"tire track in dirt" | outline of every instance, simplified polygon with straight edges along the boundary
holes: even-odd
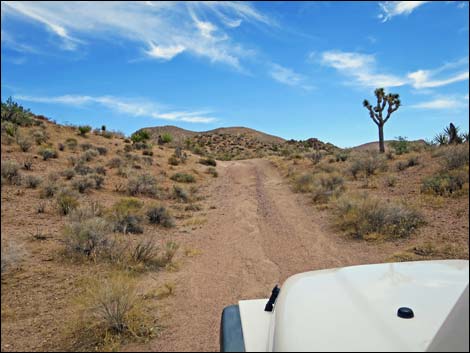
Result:
[[[223,308],[240,300],[267,297],[275,284],[298,272],[341,266],[354,263],[354,253],[344,247],[339,247],[333,238],[322,232],[322,226],[300,195],[294,194],[276,169],[267,160],[256,159],[240,161],[218,162],[219,178],[209,186],[208,206],[215,205],[216,209],[209,209],[207,213],[208,222],[188,235],[180,236],[185,246],[200,250],[200,255],[185,261],[180,271],[170,274],[176,283],[176,295],[166,301],[166,310],[168,315],[164,321],[165,329],[161,337],[142,347],[127,347],[134,349],[160,351],[218,351],[220,316]]]

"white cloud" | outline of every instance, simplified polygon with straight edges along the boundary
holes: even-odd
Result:
[[[456,82],[467,80],[469,79],[468,62],[468,56],[454,62],[447,63],[436,69],[432,70],[418,70],[407,75],[414,87],[418,89],[425,88],[432,88],[447,85]],[[459,68],[459,72],[452,72],[443,77],[442,73],[447,73],[451,70],[454,70]]]
[[[468,106],[468,95],[464,97],[438,97],[432,100],[415,104],[409,107],[419,109],[442,110],[458,110],[467,106]]]
[[[2,2],[2,17],[13,16],[41,24],[61,40],[63,48],[69,50],[76,50],[85,43],[85,39],[96,38],[111,40],[122,38],[135,42],[148,57],[169,60],[184,51],[197,56],[207,58],[212,62],[224,63],[243,72],[240,60],[252,55],[254,51],[245,49],[225,32],[223,28],[233,29],[244,23],[249,23],[273,26],[277,24],[248,3],[229,2],[106,2]]]
[[[399,15],[408,15],[412,13],[415,9],[430,1],[386,1],[384,2],[380,2],[379,5],[381,7],[382,13],[378,15],[378,18],[385,22],[389,20],[393,17]]]
[[[468,57],[463,58],[453,62],[446,63],[440,67],[432,70],[419,70],[403,75],[397,75],[385,73],[379,73],[374,55],[351,52],[336,51],[323,52],[321,58],[321,63],[327,66],[334,68],[343,74],[353,79],[350,83],[365,87],[396,87],[406,85],[410,85],[419,90],[438,87],[469,79],[468,64]]]
[[[321,61],[324,65],[332,67],[336,69],[345,75],[353,78],[356,85],[367,87],[393,87],[405,85],[407,81],[400,77],[389,74],[378,73],[376,67],[376,60],[373,55],[350,52],[334,51],[327,51],[322,53]]]
[[[269,75],[275,80],[281,83],[291,86],[298,86],[306,90],[311,90],[312,87],[304,83],[306,79],[304,76],[293,71],[293,70],[274,63],[271,63],[270,68]]]
[[[20,100],[32,102],[62,104],[74,106],[84,106],[94,104],[98,104],[119,113],[130,115],[136,117],[148,117],[158,119],[173,121],[181,121],[195,123],[208,123],[216,121],[218,119],[206,115],[212,112],[207,110],[201,111],[172,111],[160,104],[139,99],[127,99],[111,96],[99,96],[75,95],[66,95],[51,97],[43,97],[20,95],[14,97]]]
[[[165,47],[152,44],[154,43],[149,43],[150,48],[147,52],[148,55],[152,57],[166,60],[170,60],[175,56],[181,53],[185,50],[185,47],[181,45],[171,46]]]

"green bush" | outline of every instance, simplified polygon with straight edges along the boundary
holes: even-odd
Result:
[[[109,213],[109,219],[112,226],[113,231],[117,232],[128,233],[135,233],[133,234],[143,233],[143,229],[140,223],[142,223],[142,217],[141,210],[143,206],[142,202],[136,199],[132,198],[125,198],[114,204]]]
[[[77,207],[79,203],[77,198],[76,197],[73,193],[66,189],[65,189],[58,193],[56,200],[57,206],[60,213],[60,214],[65,215],[69,214],[69,213]]]
[[[73,150],[71,151],[75,150],[78,144],[77,140],[74,138],[67,138],[65,142],[65,146],[66,145],[68,149]]]
[[[161,206],[154,206],[150,208],[149,208],[147,212],[147,216],[150,223],[152,224],[156,224],[161,225],[168,228],[174,226],[174,222],[171,216],[165,207]]]
[[[136,132],[135,132],[131,135],[130,139],[135,143],[137,143],[145,141],[149,139],[150,137],[149,133],[145,130],[141,130]]]
[[[163,133],[161,137],[162,142],[165,143],[170,143],[173,139],[172,135],[168,133]]]
[[[82,126],[78,126],[78,130],[80,135],[82,136],[86,136],[86,134],[90,132],[92,129],[92,127],[88,125],[80,125]]]
[[[206,170],[206,174],[207,173],[213,176],[214,177],[218,177],[218,173],[216,169],[214,167],[210,167]]]
[[[54,148],[50,147],[42,147],[38,152],[39,155],[42,156],[45,161],[51,158],[58,158],[58,153]]]
[[[180,161],[179,160],[176,156],[173,155],[169,157],[168,162],[169,164],[174,166],[179,165]]]
[[[397,136],[397,141],[391,141],[389,142],[389,146],[394,150],[396,155],[400,155],[406,153],[408,153],[410,148],[410,142],[406,140],[408,139],[405,137],[399,136],[398,138]]]
[[[176,173],[170,177],[170,179],[178,182],[187,183],[191,183],[195,182],[195,178],[193,175],[185,173]]]
[[[456,170],[458,171],[454,171],[444,172],[440,174],[425,178],[422,183],[421,188],[422,193],[439,195],[442,196],[451,196],[460,193],[469,180],[468,171]]]
[[[173,186],[173,197],[177,200],[181,202],[187,202],[191,201],[191,197],[189,195],[187,191],[186,191],[182,188],[178,186]]]
[[[424,223],[423,216],[415,210],[409,208],[404,205],[392,202],[387,202],[381,199],[365,195],[357,196],[346,195],[340,198],[336,203],[335,211],[336,221],[340,229],[355,237],[366,239],[373,234],[378,234],[394,238],[399,238],[408,236],[418,227]]]
[[[215,167],[217,164],[214,158],[209,157],[207,158],[201,158],[199,161],[199,163],[204,165],[211,166]]]
[[[99,217],[93,217],[82,219],[78,221],[74,219],[74,212],[72,212],[68,223],[65,228],[65,239],[64,239],[66,251],[71,254],[77,253],[83,255],[93,258],[96,258],[100,251],[107,246],[108,242],[107,235],[109,231],[109,227],[106,221]]]

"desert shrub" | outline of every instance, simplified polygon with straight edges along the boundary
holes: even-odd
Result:
[[[132,173],[132,170],[128,167],[119,167],[117,171],[117,175],[124,178],[128,178]]]
[[[27,252],[25,251],[24,247],[12,241],[11,241],[6,245],[2,243],[1,248],[1,271],[2,275],[8,271],[18,268],[20,264],[26,256]]]
[[[2,141],[4,137],[8,138],[8,144],[12,144],[10,143],[13,142],[18,130],[18,126],[10,122],[6,122],[2,120],[1,127],[2,137]]]
[[[73,188],[77,190],[80,193],[84,193],[88,190],[94,188],[95,188],[95,180],[90,176],[83,176],[76,178],[72,183]]]
[[[336,203],[335,211],[336,221],[340,229],[355,237],[366,239],[373,234],[379,234],[394,238],[401,238],[409,235],[418,227],[424,223],[423,217],[420,213],[401,204],[386,201],[376,198],[370,197],[365,194],[360,196],[345,195],[339,199]]]
[[[406,153],[408,153],[410,148],[410,142],[406,140],[408,139],[406,137],[398,136],[396,141],[391,141],[389,142],[389,146],[393,149],[396,155],[400,155]]]
[[[16,139],[16,141],[20,148],[22,152],[26,152],[29,151],[33,144],[31,139],[21,134],[17,134]]]
[[[174,226],[174,222],[173,219],[165,207],[161,206],[153,206],[148,209],[147,213],[147,217],[150,223],[152,224],[156,224],[161,225],[168,228]]]
[[[142,152],[143,155],[146,156],[153,156],[153,151],[148,149],[144,149]]]
[[[293,186],[293,188],[294,192],[298,192],[305,193],[310,192],[312,191],[314,178],[313,174],[304,174],[294,179]]]
[[[9,160],[4,161],[3,159],[1,162],[1,175],[2,183],[3,185],[4,181],[12,185],[18,185],[21,183],[21,179],[20,166],[17,162]]]
[[[147,165],[153,165],[153,159],[149,156],[144,156],[143,158],[142,156],[142,161]]]
[[[111,168],[116,168],[120,167],[124,165],[124,161],[120,158],[118,157],[114,157],[108,162],[108,166]]]
[[[375,174],[379,170],[384,169],[386,165],[384,157],[378,153],[368,152],[370,153],[362,153],[358,154],[351,158],[351,164],[349,170],[353,177],[356,179],[359,174],[363,174],[365,177],[369,177]]]
[[[78,322],[80,335],[76,339],[71,350],[76,351],[89,351],[94,349],[106,351],[115,349],[121,342],[127,342],[131,339],[153,336],[153,323],[146,310],[142,309],[142,299],[137,295],[135,279],[125,274],[117,273],[108,278],[90,281],[87,285],[86,290],[79,299]]]
[[[464,187],[464,185],[468,183],[469,180],[468,171],[454,170],[455,171],[445,172],[432,176],[426,178],[422,181],[421,190],[422,193],[439,195],[442,196],[449,196],[459,194]]]
[[[179,160],[176,156],[173,155],[169,157],[168,162],[169,164],[174,166],[179,165],[180,161]]]
[[[82,151],[85,151],[96,148],[90,143],[87,142],[85,143],[80,144],[80,147]]]
[[[149,133],[145,130],[142,130],[135,132],[131,135],[130,140],[131,138],[132,142],[137,143],[142,142],[149,139],[150,137]]]
[[[42,201],[38,203],[36,207],[36,212],[39,214],[44,213],[46,208],[46,203]]]
[[[114,204],[109,213],[109,219],[112,226],[113,231],[117,232],[128,233],[143,233],[143,229],[140,223],[142,223],[142,218],[141,211],[143,204],[139,200],[132,198],[125,198]]]
[[[65,149],[65,145],[61,143],[58,143],[58,146],[57,144],[59,151],[64,151]]]
[[[161,137],[162,142],[165,143],[170,143],[173,139],[172,135],[168,133],[163,133]]]
[[[69,169],[65,169],[61,174],[63,176],[68,180],[71,180],[75,175],[75,170],[71,168],[67,168]]]
[[[93,173],[94,169],[84,164],[85,163],[81,160],[79,160],[76,164],[74,168],[74,171],[78,174],[83,176],[88,174]]]
[[[89,149],[82,153],[81,157],[80,155],[80,160],[86,162],[88,162],[94,159],[99,154],[97,150],[95,149]]]
[[[96,152],[97,151],[99,155],[106,155],[108,151],[106,147],[101,146],[97,146],[96,148]]]
[[[313,183],[312,194],[313,201],[316,203],[323,203],[328,202],[331,197],[337,196],[344,191],[344,181],[342,176],[338,173],[318,173],[320,174],[315,174]]]
[[[158,259],[157,263],[159,267],[163,267],[171,265],[178,249],[179,249],[179,245],[175,242],[171,241],[167,241],[165,245],[164,252]]]
[[[28,170],[32,170],[32,168],[33,162],[31,157],[28,157],[23,160],[23,169]]]
[[[410,167],[414,166],[419,165],[419,156],[417,155],[412,155],[414,156],[410,156],[406,161],[401,161],[397,162],[396,167],[398,171],[402,171]]]
[[[195,178],[193,175],[185,173],[176,173],[170,177],[170,179],[179,182],[187,183],[191,183],[195,182]]]
[[[214,167],[210,167],[206,170],[206,174],[207,173],[213,176],[214,177],[218,177],[218,173],[216,169]]]
[[[78,131],[81,136],[86,136],[86,134],[90,132],[92,129],[92,127],[88,125],[82,125],[78,126]]]
[[[35,129],[30,132],[31,136],[37,145],[41,145],[47,142],[49,138],[46,131],[41,129]]]
[[[323,159],[324,155],[324,154],[319,151],[315,151],[312,153],[306,154],[305,157],[309,159],[315,166],[317,164]],[[289,154],[290,156],[290,151]]]
[[[97,189],[97,190],[102,188],[105,178],[101,175],[94,173],[95,174],[91,174],[90,177],[94,182],[94,188]]]
[[[397,179],[395,176],[389,175],[388,177],[387,175],[385,182],[386,186],[390,187],[394,187],[396,185]]]
[[[1,102],[1,122],[5,121],[10,122],[16,125],[25,126],[30,126],[34,124],[33,115],[30,110],[25,108],[16,102],[10,97],[5,102]]]
[[[343,162],[347,160],[349,156],[349,151],[345,150],[341,150],[335,154],[336,163],[337,162]]]
[[[74,218],[74,211],[70,215],[69,222],[65,225],[64,237],[65,249],[67,253],[85,255],[91,258],[96,258],[99,254],[101,250],[107,246],[108,240],[107,236],[109,232],[109,227],[107,223],[103,218],[97,217],[85,218],[78,221]]]
[[[215,167],[217,164],[214,158],[209,157],[207,158],[201,158],[199,161],[199,163],[204,165],[213,166]]]
[[[156,178],[149,174],[143,174],[136,177],[129,179],[127,187],[127,191],[130,196],[143,195],[149,196],[153,197],[157,195],[158,191]]]
[[[43,187],[40,192],[40,197],[43,198],[50,198],[54,196],[57,192],[58,188],[57,184],[53,181],[49,180],[48,179],[46,183]]]
[[[71,151],[75,150],[78,144],[77,140],[74,138],[67,138],[65,142],[65,146],[66,145],[68,149],[73,150]]]
[[[146,238],[148,239],[143,239],[138,242],[135,246],[131,253],[131,258],[134,263],[148,265],[152,265],[155,261],[158,255],[159,249],[154,239],[150,238]]]
[[[43,160],[45,160],[45,161],[51,158],[58,158],[58,153],[54,148],[50,147],[42,147],[38,152],[39,155],[42,156]]]
[[[178,186],[173,186],[173,198],[181,202],[188,202],[192,199],[191,198],[187,191],[182,188]]]
[[[35,189],[42,181],[42,178],[37,176],[31,175],[25,176],[23,180],[26,186],[26,187]]]
[[[96,168],[95,166],[94,172],[97,174],[102,175],[106,175],[106,170],[104,166],[97,166]]]
[[[78,206],[79,202],[74,193],[67,189],[63,189],[57,194],[56,201],[57,207],[59,211],[59,213],[63,215],[67,215],[68,214]]]
[[[442,163],[443,167],[447,170],[454,170],[469,165],[469,147],[467,143],[462,145],[453,146],[445,147],[440,147],[444,149],[443,150],[441,155],[442,157]]]

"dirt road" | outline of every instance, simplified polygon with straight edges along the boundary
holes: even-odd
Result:
[[[220,316],[224,306],[237,303],[240,299],[268,297],[274,284],[281,283],[289,276],[299,272],[362,263],[353,247],[340,245],[341,240],[326,230],[325,222],[313,210],[303,195],[294,194],[276,168],[268,160],[256,159],[242,161],[220,162],[217,167],[219,176],[209,189],[209,203],[217,207],[208,211],[206,224],[188,235],[191,247],[200,250],[201,254],[185,263],[177,274],[177,294],[168,301],[168,310],[171,314],[165,321],[166,328],[162,337],[139,349],[163,351],[217,351],[219,347],[219,332]]]

